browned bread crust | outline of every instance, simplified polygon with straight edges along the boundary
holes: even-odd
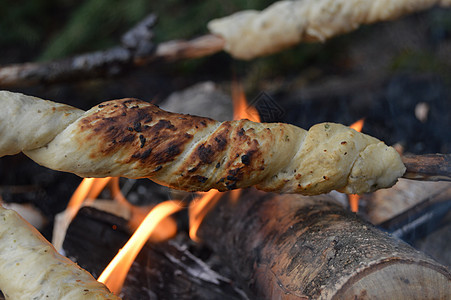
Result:
[[[42,146],[35,148],[24,147],[21,151],[40,164],[56,170],[70,172],[86,177],[122,176],[132,178],[146,178],[177,189],[192,191],[206,191],[212,189],[223,191],[252,186],[267,191],[313,195],[338,190],[349,193],[360,193],[391,186],[406,170],[395,150],[376,139],[339,124],[328,123],[318,124],[307,131],[293,125],[278,123],[257,123],[246,120],[220,122],[207,118],[166,112],[147,102],[135,99],[121,99],[105,102],[90,109],[61,131],[55,132],[53,140]],[[42,101],[22,95],[22,99],[29,99],[30,103]],[[74,111],[68,105],[68,111]],[[29,124],[34,127],[39,125]]]

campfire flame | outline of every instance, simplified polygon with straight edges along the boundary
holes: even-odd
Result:
[[[189,233],[190,238],[194,241],[199,242],[199,238],[197,236],[197,231],[202,221],[206,215],[222,196],[222,193],[216,190],[211,190],[202,194],[201,199],[193,200],[189,207],[189,222],[190,226]]]
[[[146,206],[144,207],[135,206],[129,203],[125,196],[123,195],[119,186],[119,177],[113,177],[109,183],[110,193],[111,191],[112,198],[116,201],[122,206],[127,209],[131,212],[131,217],[128,224],[129,228],[133,231],[137,229],[149,212],[153,207]],[[160,222],[156,229],[152,234],[149,239],[150,241],[155,242],[159,242],[167,240],[175,236],[177,229],[177,224],[175,220],[171,217],[167,217]]]
[[[97,281],[104,283],[114,294],[119,294],[128,272],[134,260],[158,224],[167,217],[183,208],[178,201],[173,201],[169,200],[159,204],[152,209],[129,240],[113,259],[99,277]]]
[[[348,194],[348,199],[350,208],[352,212],[357,213],[359,208],[359,205],[358,207],[360,196],[357,194],[350,194],[349,196]]]
[[[197,235],[197,231],[204,218],[211,209],[212,209],[223,194],[216,190],[211,190],[202,194],[202,197],[192,202],[189,207],[189,219],[190,227],[189,234],[191,239],[199,243],[199,239]],[[234,120],[247,119],[256,122],[260,122],[260,118],[257,108],[248,105],[242,86],[238,82],[233,82],[232,86],[233,116]],[[231,201],[237,201],[241,190],[235,190],[230,193]]]
[[[76,213],[82,205],[84,201],[93,201],[99,195],[106,185],[111,179],[111,176],[106,178],[84,178],[72,196],[68,204],[66,209],[74,211],[76,215]]]
[[[177,230],[176,222],[168,216],[182,208],[178,202],[168,201],[162,203],[156,206],[145,216],[145,208],[136,207],[130,204],[120,190],[118,177],[108,177],[106,178],[84,178],[72,196],[65,211],[56,217],[53,238],[53,242],[57,250],[61,250],[66,231],[70,223],[84,203],[94,201],[105,187],[109,184],[110,191],[114,200],[120,203],[121,207],[132,211],[132,217],[130,221],[130,227],[138,228],[124,247],[110,263],[99,278],[99,280],[107,285],[112,292],[119,293],[129,269],[132,263],[146,241],[152,236],[151,241],[158,241],[166,240],[174,236]],[[140,227],[133,224],[142,221]]]
[[[235,190],[231,190],[229,193],[229,198],[230,202],[234,203],[235,204],[238,200],[242,190],[241,189],[237,189]]]
[[[248,105],[242,86],[236,82],[232,82],[232,91],[233,113],[234,111],[233,118],[234,120],[247,119],[254,122],[261,122],[258,110],[254,107]]]
[[[363,118],[359,120],[350,125],[349,127],[359,132],[361,132],[363,128],[364,124],[364,122],[365,118]]]
[[[356,194],[349,194],[348,197],[349,205],[352,212],[357,213],[359,208],[359,202],[360,196]],[[356,131],[361,132],[363,128],[364,122],[364,118],[363,118],[359,120],[350,125],[349,127],[356,130]]]
[[[92,201],[97,198],[97,197],[111,179],[111,176],[106,178],[87,178],[83,179],[69,201],[66,210],[59,214],[55,218],[55,223],[53,231],[53,237],[52,242],[55,248],[59,251],[62,249],[62,246],[67,229],[70,223],[76,215],[78,211],[82,205],[85,201]]]

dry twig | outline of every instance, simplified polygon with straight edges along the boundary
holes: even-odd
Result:
[[[121,40],[121,45],[113,47],[103,51],[97,51],[59,60],[41,63],[30,63],[16,64],[0,67],[0,87],[11,87],[24,86],[81,80],[83,79],[116,76],[128,68],[145,64],[159,60],[174,60],[200,57],[213,54],[222,50],[224,45],[222,38],[212,35],[207,35],[187,41],[178,40],[162,43],[157,46],[152,42],[153,34],[152,29],[156,22],[156,16],[151,14],[125,34]]]

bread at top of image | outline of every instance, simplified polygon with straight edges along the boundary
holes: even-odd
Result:
[[[260,56],[272,54],[302,42],[323,42],[331,37],[357,29],[360,25],[391,20],[438,5],[446,7],[451,6],[451,0],[399,0],[395,1],[389,0],[299,0],[295,1],[276,1],[262,11],[252,10],[239,11],[229,16],[211,20],[208,25],[210,32],[221,37],[225,40],[225,50],[238,59],[252,59]]]

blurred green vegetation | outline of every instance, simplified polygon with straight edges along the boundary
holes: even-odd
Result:
[[[174,39],[190,38],[207,32],[206,23],[213,18],[224,16],[243,9],[263,9],[273,1],[263,0],[198,1],[175,0],[159,1],[137,0],[87,0],[83,1],[67,0],[42,0],[20,1],[6,0],[0,3],[0,45],[21,45],[37,49],[40,53],[36,56],[36,60],[49,60],[88,51],[100,50],[118,43],[121,35],[147,15],[153,12],[157,14],[159,19],[155,33],[155,41],[162,41]]]
[[[177,39],[188,39],[207,33],[206,23],[215,18],[225,16],[244,9],[263,9],[275,1],[267,0],[231,0],[227,1],[213,0],[206,1],[198,0],[175,0],[159,1],[137,0],[86,0],[82,1],[70,0],[2,0],[0,4],[0,46],[13,60],[28,61],[45,61],[69,56],[80,53],[101,50],[119,43],[121,35],[150,13],[154,13],[159,17],[155,30],[155,41],[159,42]],[[324,44],[302,44],[281,53],[247,62],[234,61],[224,54],[220,54],[215,62],[224,65],[233,63],[239,72],[241,64],[256,77],[276,76],[295,72],[312,63],[328,64],[339,56],[356,35],[354,33],[332,39]],[[399,55],[392,63],[393,70],[408,69],[426,70],[440,66],[440,62],[436,61],[430,53],[416,53],[406,52]],[[432,38],[441,39],[443,35],[451,35],[451,10],[439,10],[429,16],[429,24]],[[174,66],[180,74],[185,75],[198,71],[207,59],[198,59],[180,62]],[[16,62],[3,57],[1,62],[8,63]]]
[[[45,30],[51,27],[53,20],[47,17],[51,14],[53,5],[54,5],[53,1],[20,1],[6,0],[0,2],[0,45],[3,46],[10,44],[21,44],[30,45],[39,43],[43,39]]]
[[[419,72],[430,72],[439,71],[445,67],[441,61],[431,53],[425,51],[421,52],[417,51],[404,51],[397,56],[393,59],[391,67],[393,71],[402,70],[406,71]]]

